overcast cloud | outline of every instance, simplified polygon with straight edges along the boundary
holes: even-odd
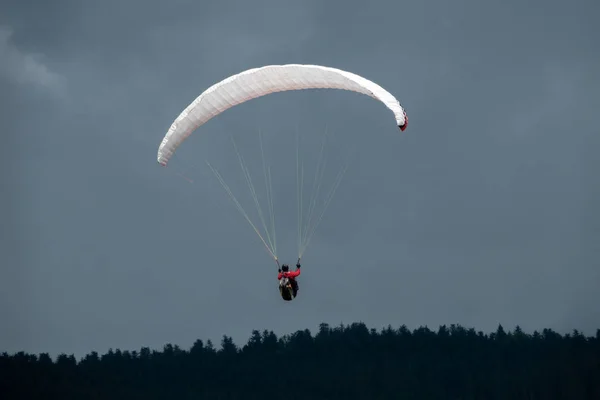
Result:
[[[3,136],[2,167],[0,314],[0,351],[88,353],[92,350],[158,348],[169,342],[188,348],[197,338],[219,341],[223,334],[231,335],[238,344],[245,343],[252,329],[272,329],[279,335],[327,322],[334,325],[362,320],[372,327],[459,324],[490,332],[501,322],[506,328],[580,330],[592,335],[600,324],[600,209],[597,111],[600,105],[599,3],[594,1],[475,1],[289,1],[275,0],[206,2],[178,0],[84,1],[3,1],[0,6],[0,130]],[[267,159],[272,163],[279,257],[285,262],[296,262],[295,132],[300,132],[307,169],[314,165],[323,131],[333,135],[327,153],[331,168],[341,168],[346,151],[358,150],[304,257],[299,298],[285,304],[278,296],[275,263],[206,167],[205,159],[216,166],[249,210],[253,207],[229,139],[233,136],[260,184],[259,128],[263,133]],[[400,134],[388,109],[367,96],[333,91],[280,93],[240,105],[206,124],[183,145],[167,169],[156,164],[157,146],[176,115],[208,86],[241,70],[276,63],[315,63],[352,71],[376,81],[398,97],[407,110],[411,125]],[[337,171],[329,168],[326,185]]]

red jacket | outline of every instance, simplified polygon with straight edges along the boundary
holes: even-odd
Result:
[[[297,271],[279,272],[278,275],[278,280],[283,279],[281,278],[286,277],[289,279],[294,279],[300,275],[300,269],[295,270]]]

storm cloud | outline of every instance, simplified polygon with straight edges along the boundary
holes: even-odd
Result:
[[[0,350],[81,354],[115,348],[161,347],[167,341],[188,348],[197,337],[218,342],[224,333],[244,343],[253,329],[273,329],[277,334],[360,320],[373,327],[460,324],[488,331],[500,324],[508,328],[596,331],[600,317],[600,212],[597,110],[600,106],[599,3],[589,0],[574,1],[567,7],[559,1],[357,1],[140,1],[20,1],[3,1],[0,12],[0,126],[3,137],[2,174],[0,312]],[[283,262],[295,263],[296,227],[295,133],[300,132],[307,168],[313,166],[323,132],[331,134],[328,156],[333,168],[342,166],[346,152],[356,150],[348,170],[305,255],[298,298],[288,305],[278,297],[275,264],[204,164],[206,159],[216,166],[239,195],[249,196],[229,139],[234,137],[260,182],[259,130],[263,132],[268,160],[272,163],[279,255]],[[168,169],[156,164],[157,147],[174,118],[209,85],[248,68],[285,63],[313,63],[350,70],[377,82],[399,98],[409,114],[409,129],[400,134],[388,109],[366,96],[334,91],[284,92],[245,103],[210,121],[185,142]]]

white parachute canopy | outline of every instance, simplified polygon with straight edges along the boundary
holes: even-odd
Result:
[[[246,101],[273,93],[292,90],[315,89],[338,89],[352,91],[364,94],[380,101],[393,112],[398,126],[403,132],[407,125],[407,117],[404,109],[393,95],[375,83],[353,73],[329,67],[313,65],[288,64],[286,65],[272,65],[248,70],[229,77],[210,87],[194,100],[174,121],[159,146],[157,160],[161,165],[166,166],[170,158],[178,147],[192,132],[212,118],[230,108]]]

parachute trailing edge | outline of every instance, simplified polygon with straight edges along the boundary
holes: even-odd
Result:
[[[170,158],[178,147],[192,132],[212,118],[232,107],[249,100],[277,92],[308,89],[338,89],[351,91],[367,95],[381,102],[393,112],[398,126],[402,132],[407,128],[408,120],[405,111],[396,98],[382,87],[371,81],[353,73],[334,68],[315,65],[287,64],[285,65],[271,65],[247,70],[227,78],[211,86],[196,98],[174,121],[159,146],[157,160],[161,165],[166,166]]]

